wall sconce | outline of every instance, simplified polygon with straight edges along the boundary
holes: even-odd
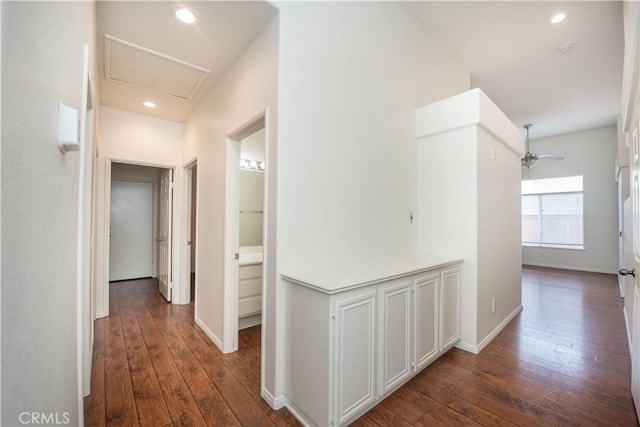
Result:
[[[240,159],[240,168],[245,169],[259,171],[264,171],[265,167],[265,163],[266,162],[247,159]]]

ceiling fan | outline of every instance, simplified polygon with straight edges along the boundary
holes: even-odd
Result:
[[[539,154],[533,153],[529,151],[529,130],[532,126],[532,124],[526,124],[523,126],[526,130],[526,153],[521,160],[521,165],[530,168],[534,166],[539,161],[557,161],[565,159],[563,156],[557,156],[550,153],[543,153]]]

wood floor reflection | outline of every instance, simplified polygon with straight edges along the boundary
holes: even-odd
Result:
[[[354,423],[353,426],[470,426],[474,425],[491,426],[638,426],[630,392],[630,361],[620,297],[615,276],[526,267],[523,274],[523,311],[478,356],[454,348]],[[240,351],[229,355],[222,354],[193,322],[193,306],[167,304],[158,293],[154,280],[119,282],[111,286],[110,318],[96,320],[96,338],[93,362],[91,395],[85,399],[85,426],[157,426],[200,425],[241,426],[300,425],[286,409],[274,411],[260,398],[260,328],[251,328],[240,333]]]

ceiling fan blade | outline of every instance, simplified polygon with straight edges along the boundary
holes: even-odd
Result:
[[[565,156],[555,155],[551,153],[541,153],[536,155],[537,160],[552,161],[556,161],[563,160]]]

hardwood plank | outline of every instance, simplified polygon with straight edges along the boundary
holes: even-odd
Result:
[[[419,392],[441,403],[449,408],[482,425],[489,426],[513,426],[518,425],[497,415],[471,403],[429,382],[418,376],[412,385]],[[465,384],[462,384],[458,387],[465,387]]]
[[[162,332],[158,327],[143,301],[132,301],[135,311],[135,315],[154,369],[157,375],[166,375],[172,373],[177,372],[175,365],[162,337]]]
[[[241,425],[219,392],[211,382],[202,369],[186,374],[184,379],[194,400],[197,404],[205,421],[208,426],[232,427]]]
[[[143,338],[130,301],[122,296],[119,296],[120,314],[130,374],[135,400],[139,423],[142,426],[155,426],[172,422],[164,400]]]
[[[410,424],[414,424],[422,417],[423,413],[420,409],[401,399],[394,394],[391,394],[386,398],[379,404],[389,410],[393,411],[402,417],[406,421]]]
[[[105,321],[105,335],[106,339],[105,348],[105,425],[118,427],[126,425],[129,426],[137,426],[138,422],[134,399],[133,390],[131,383],[122,332],[120,328],[120,321],[118,317],[112,317]]]
[[[368,411],[367,415],[371,421],[381,426],[406,427],[411,425],[400,416],[388,409],[382,405],[377,405],[369,411]]]
[[[172,322],[168,319],[157,320],[164,331],[163,337],[168,349],[174,360],[177,369],[181,374],[191,393],[194,400],[197,404],[207,425],[212,426],[239,426],[240,424],[231,411],[218,391],[213,385],[199,364],[186,342],[183,341]]]
[[[189,390],[179,373],[175,372],[158,377],[158,381],[171,418],[171,421],[174,426],[205,426],[206,423],[201,414],[200,411]]]
[[[572,411],[574,407],[588,414],[597,416],[609,421],[625,425],[632,425],[635,421],[635,415],[629,397],[629,389],[589,381],[585,379],[581,380],[565,376],[537,366],[520,362],[512,357],[506,357],[500,352],[495,352],[490,349],[475,358],[469,358],[467,363],[474,364],[474,359],[480,360],[478,369],[486,374],[502,378],[510,383],[536,391],[537,396],[544,397],[570,405],[568,411]]]
[[[379,424],[372,420],[368,413],[367,413],[354,421],[354,422],[350,424],[350,426],[355,427],[381,427]]]
[[[439,422],[451,425],[479,426],[479,424],[457,412],[426,396],[411,387],[404,386],[394,392],[396,396],[417,407],[422,409],[422,411]]]

